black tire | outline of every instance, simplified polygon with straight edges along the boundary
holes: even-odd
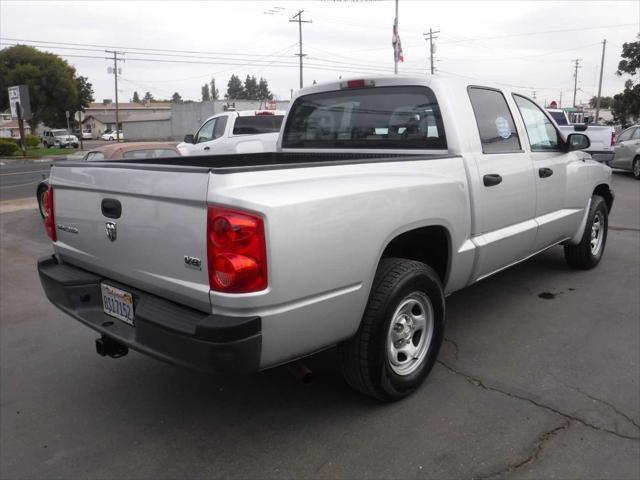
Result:
[[[40,187],[37,192],[37,199],[39,211],[43,219],[45,218],[43,202],[43,194],[47,191],[47,187]]]
[[[398,258],[386,258],[381,261],[375,277],[367,306],[359,328],[355,336],[338,346],[344,378],[353,388],[365,394],[384,401],[395,401],[407,396],[416,390],[426,378],[434,365],[443,340],[444,332],[445,303],[443,289],[440,279],[434,270],[421,262]],[[416,292],[430,301],[433,324],[432,334],[425,353],[421,360],[416,360],[415,371],[401,375],[395,372],[387,355],[387,349],[393,317],[400,305]]]
[[[640,157],[636,157],[633,161],[632,166],[632,173],[634,177],[638,180],[640,180]]]
[[[49,144],[45,142],[44,145],[47,149],[51,148]]]
[[[598,265],[603,255],[606,245],[608,226],[608,208],[603,197],[596,195],[592,195],[591,204],[584,232],[580,243],[576,245],[565,245],[564,250],[565,260],[570,267],[580,269],[591,269]],[[600,224],[597,235],[601,235],[599,247],[595,253],[591,243],[593,229],[596,222]]]

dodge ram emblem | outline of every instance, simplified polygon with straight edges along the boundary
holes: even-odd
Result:
[[[115,222],[106,222],[105,225],[105,231],[107,236],[111,242],[115,241],[117,237],[117,226]]]

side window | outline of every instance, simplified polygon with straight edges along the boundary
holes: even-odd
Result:
[[[216,122],[217,119],[214,118],[205,123],[200,129],[196,135],[196,143],[200,143],[212,140],[214,138],[213,134]]]
[[[618,137],[617,142],[621,142],[630,140],[632,136],[637,129],[635,128],[629,128],[621,133]]]
[[[224,117],[219,117],[216,122],[215,125],[213,133],[213,139],[221,138],[224,134],[227,121],[227,116],[222,116]]]
[[[515,101],[523,119],[526,129],[532,151],[539,151],[558,150],[560,141],[557,131],[552,123],[539,107],[531,101],[518,95],[514,95]]]
[[[468,90],[479,132],[483,153],[488,154],[517,152],[521,151],[521,145],[510,110],[502,93],[496,90],[478,87],[470,87]]]
[[[640,129],[636,128],[631,138],[634,140],[640,139]]]

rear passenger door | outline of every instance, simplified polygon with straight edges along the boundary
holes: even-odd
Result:
[[[513,116],[506,99],[501,91],[489,88],[472,86],[467,89],[477,124],[482,153],[476,154],[474,158],[478,173],[478,181],[471,186],[476,212],[475,234],[473,240],[478,248],[478,261],[475,273],[476,280],[527,257],[531,253],[536,233],[537,225],[534,219],[535,211],[535,187],[532,161],[522,148],[520,138],[514,122]]]
[[[531,100],[523,96],[514,93],[513,97],[525,126],[529,154],[534,166],[534,175],[536,187],[536,209],[535,214],[538,230],[533,250],[538,251],[565,239],[576,231],[584,213],[581,208],[567,208],[567,170],[570,163],[576,160],[584,154],[565,151],[564,143],[560,134],[545,112]]]

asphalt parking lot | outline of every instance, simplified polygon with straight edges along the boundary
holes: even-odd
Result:
[[[0,478],[8,478],[332,478],[487,478],[640,479],[640,183],[624,172],[613,174],[616,196],[604,259],[595,271],[572,271],[566,267],[560,246],[449,297],[446,339],[439,361],[425,385],[411,398],[386,406],[352,392],[342,380],[333,350],[308,359],[316,380],[310,385],[299,384],[282,368],[243,377],[209,377],[167,365],[133,352],[118,361],[97,356],[94,347],[95,333],[53,308],[42,294],[35,266],[37,258],[52,251],[33,205],[2,202],[0,212]]]

